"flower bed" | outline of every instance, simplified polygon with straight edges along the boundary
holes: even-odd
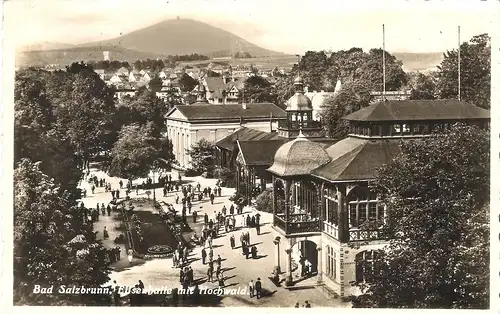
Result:
[[[172,231],[165,225],[163,217],[156,213],[158,210],[153,208],[153,203],[150,201],[139,199],[137,201],[134,199],[125,203],[123,207],[119,206],[123,212],[124,224],[126,226],[129,245],[134,252],[135,257],[146,259],[170,257],[178,242],[177,237],[173,235]],[[137,208],[138,210],[133,210]]]

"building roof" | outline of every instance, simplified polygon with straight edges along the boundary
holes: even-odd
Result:
[[[239,149],[243,157],[243,159],[246,165],[261,166],[269,166],[273,164],[274,159],[276,151],[284,144],[286,140],[282,138],[277,139],[261,140],[237,141]]]
[[[375,141],[350,137],[340,141],[326,149],[326,151],[332,160],[328,163],[312,171],[311,174],[318,177],[331,181],[341,181],[358,180],[362,179],[366,180],[375,178],[377,169],[393,160],[400,152],[399,140],[379,140]]]
[[[240,141],[257,141],[257,143],[262,143],[262,141],[280,139],[277,133],[266,132],[250,128],[245,127],[241,127],[241,128],[223,138],[216,143],[216,146],[223,148],[227,150],[233,150],[235,142],[239,140]]]
[[[258,118],[263,120],[270,119],[271,114],[273,118],[285,118],[285,112],[277,106],[271,103],[249,103],[244,110],[243,105],[237,104],[215,105],[211,104],[209,105],[205,104],[181,105],[176,106],[167,114],[167,118],[173,111],[178,110],[188,121],[199,120],[206,120],[235,119],[233,120]]]
[[[226,86],[222,77],[205,77],[205,82],[207,86],[208,91],[213,92],[216,96],[217,97],[221,97],[222,91],[225,90]]]
[[[345,120],[358,121],[397,121],[420,120],[439,120],[490,119],[490,111],[461,101],[450,99],[448,100],[416,100],[386,101],[378,102],[359,110],[344,117]]]
[[[271,167],[266,170],[280,176],[293,176],[310,174],[311,171],[329,162],[331,158],[320,143],[310,141],[301,134],[295,139],[282,145],[276,152],[274,157],[274,161]]]

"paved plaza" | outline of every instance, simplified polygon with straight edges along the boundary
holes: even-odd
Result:
[[[261,299],[251,298],[247,295],[228,295],[222,298],[222,306],[270,306],[293,307],[297,301],[302,305],[307,300],[315,307],[350,307],[349,303],[345,303],[333,298],[314,287],[297,290],[289,290],[284,287],[276,287],[269,278],[276,263],[275,256],[276,247],[273,243],[273,233],[271,228],[272,214],[261,212],[261,234],[257,235],[255,228],[237,230],[233,232],[236,239],[237,248],[231,249],[229,239],[231,232],[227,233],[222,231],[217,238],[213,240],[214,259],[221,255],[226,287],[231,288],[246,287],[251,279],[261,278],[263,288],[272,294]],[[111,281],[116,280],[120,286],[133,286],[141,279],[147,288],[157,289],[163,287],[180,287],[179,278],[179,268],[173,268],[172,258],[144,260],[134,258],[132,265],[127,261],[125,245],[121,244],[121,260],[111,265],[113,269],[110,275]],[[117,246],[113,241],[121,232],[113,228],[121,223],[113,218],[118,213],[112,212],[110,217],[101,215],[98,221],[94,224],[98,239],[102,240],[105,247],[109,248]],[[222,188],[222,196],[215,198],[214,205],[210,204],[210,200],[206,198],[200,202],[193,202],[193,209],[198,210],[198,220],[202,220],[205,213],[212,217],[215,211],[221,211],[224,204],[229,209],[231,203],[228,198],[233,195],[235,190],[231,188]],[[82,200],[86,207],[95,208],[98,202],[107,205],[112,199],[111,192],[105,192],[103,187],[95,189],[95,194],[91,193],[90,184],[85,181],[80,185],[87,190],[87,197]],[[205,278],[208,266],[201,263],[201,246],[196,246],[189,255],[190,265],[194,271],[194,279]],[[252,245],[257,245],[259,259],[246,259],[239,247],[240,232],[250,230],[250,240]],[[162,188],[158,188],[155,192],[157,201],[173,204],[180,213],[182,209],[182,204],[175,204],[175,192],[171,192],[164,198]],[[215,187],[216,179],[208,179],[201,177],[190,177],[182,179],[195,185],[198,181],[202,187]],[[113,189],[118,189],[120,178],[110,177],[103,172],[91,167],[91,173],[110,182]],[[137,196],[135,190],[129,195],[133,198],[147,196],[144,190],[140,190]],[[244,210],[244,215],[256,213],[254,208],[247,206]],[[105,225],[109,233],[109,239],[103,239],[102,231]],[[238,215],[236,222],[239,228],[243,222],[242,215]],[[285,261],[280,261],[283,269]],[[121,197],[125,196],[124,190],[122,190]],[[178,177],[172,174],[173,180]],[[312,282],[315,278],[307,279]]]

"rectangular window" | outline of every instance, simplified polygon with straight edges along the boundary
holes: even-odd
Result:
[[[358,224],[362,224],[366,221],[367,217],[367,204],[359,204],[358,211]]]
[[[402,129],[403,127],[403,134],[405,135],[409,135],[410,133],[410,128],[409,124],[403,124]]]
[[[384,222],[385,209],[384,206],[378,206],[378,221],[380,222]]]
[[[399,124],[394,124],[393,127],[392,134],[395,135],[399,135],[401,132],[401,125]]]
[[[358,225],[357,220],[357,204],[350,204],[349,207],[349,220],[350,226],[355,227],[359,226]]]
[[[386,124],[385,124],[383,125],[382,126],[382,136],[389,136],[390,134],[390,126]]]
[[[370,221],[377,221],[377,204],[373,202],[371,203],[369,203],[369,207],[368,218]]]
[[[427,134],[431,133],[429,131],[429,125],[425,124],[424,126],[423,124],[422,133],[423,134]]]

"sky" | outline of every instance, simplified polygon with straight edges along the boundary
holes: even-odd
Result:
[[[358,47],[368,49],[382,46],[382,24],[385,24],[386,50],[393,52],[440,52],[455,48],[458,44],[457,27],[461,26],[461,40],[466,41],[476,34],[491,33],[492,21],[500,10],[500,1],[438,1],[388,0],[384,1],[338,0],[160,0],[34,0],[11,0],[4,3],[5,25],[6,36],[13,45],[22,46],[48,42],[76,44],[117,37],[122,34],[168,19],[179,17],[195,19],[229,31],[261,47],[287,53],[303,53],[309,50],[337,50]]]

